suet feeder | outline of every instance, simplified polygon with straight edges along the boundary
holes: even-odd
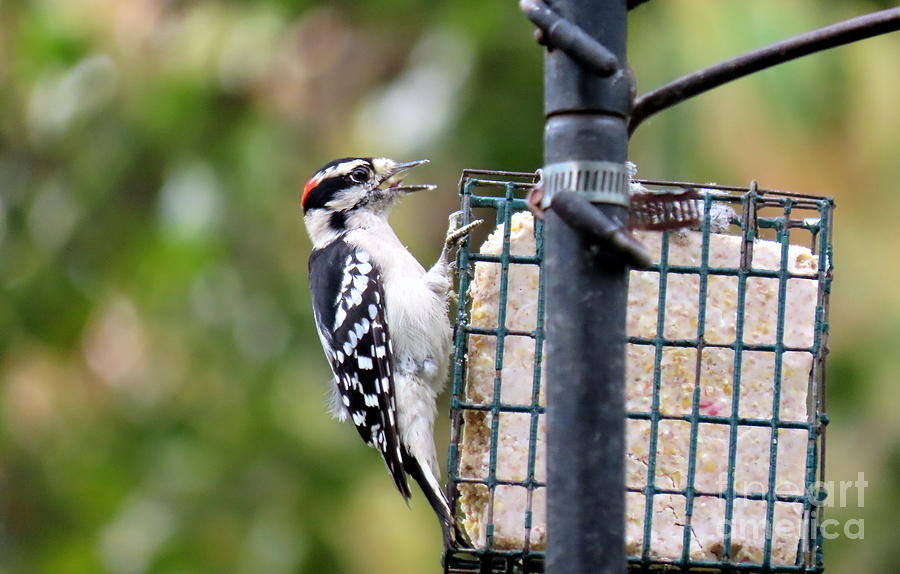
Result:
[[[602,495],[626,498],[626,549],[631,570],[818,572],[822,570],[820,533],[824,435],[828,300],[832,274],[831,229],[833,200],[773,190],[642,180],[631,185],[645,193],[690,194],[700,216],[694,229],[635,232],[653,256],[649,269],[630,272],[627,323],[625,492]],[[446,549],[446,572],[543,572],[546,540],[545,405],[543,387],[544,299],[543,224],[526,209],[526,196],[536,180],[536,174],[466,171],[459,186],[463,211],[471,218],[492,216],[497,226],[481,246],[464,243],[458,255],[459,294],[452,389],[452,428],[449,465],[450,493],[473,544]]]

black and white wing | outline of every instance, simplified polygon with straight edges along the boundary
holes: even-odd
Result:
[[[398,489],[406,499],[411,496],[404,469],[398,430],[392,363],[392,352],[385,310],[385,298],[379,270],[366,252],[354,249],[343,241],[337,241],[312,253],[309,260],[310,282],[315,320],[326,355],[331,365],[342,405],[364,441],[379,450]]]

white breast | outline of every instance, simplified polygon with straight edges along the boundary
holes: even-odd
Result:
[[[414,372],[431,387],[437,389],[443,386],[449,364],[452,332],[448,316],[448,304],[446,295],[435,293],[425,281],[426,271],[402,244],[385,220],[374,217],[367,227],[352,231],[347,237],[348,241],[367,251],[382,272],[386,298],[388,326],[393,347],[395,368],[401,372]]]

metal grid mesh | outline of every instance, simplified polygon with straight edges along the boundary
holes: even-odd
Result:
[[[651,269],[659,276],[658,307],[655,337],[629,336],[629,344],[647,347],[655,352],[650,409],[627,412],[628,420],[649,422],[650,430],[646,484],[626,489],[645,499],[641,548],[628,557],[631,571],[654,570],[744,572],[822,572],[821,505],[824,493],[816,488],[824,472],[825,383],[824,360],[827,353],[827,314],[831,277],[831,225],[833,199],[768,190],[729,187],[678,182],[641,181],[646,187],[670,190],[699,190],[704,209],[700,265],[672,265],[668,256],[671,232],[662,232],[660,260]],[[470,220],[474,210],[493,210],[497,226],[503,224],[503,250],[498,254],[480,254],[464,243],[457,257],[459,303],[457,311],[451,405],[451,440],[448,466],[450,499],[457,505],[461,484],[487,490],[486,544],[445,549],[445,572],[543,572],[544,551],[533,547],[532,536],[535,491],[546,485],[536,479],[537,424],[544,411],[540,401],[544,300],[542,223],[535,220],[536,253],[527,256],[510,254],[510,224],[513,213],[527,209],[524,198],[534,182],[534,174],[468,170],[459,181],[462,209]],[[814,339],[809,347],[787,346],[784,341],[787,283],[794,275],[788,270],[787,257],[791,241],[808,245],[819,263]],[[655,479],[660,422],[681,421],[691,425],[686,488],[660,488]],[[774,355],[772,417],[741,417],[741,363],[744,352],[762,352]],[[777,327],[774,344],[754,344],[744,340],[745,308],[749,279],[758,277],[778,280]],[[696,349],[696,366],[689,414],[665,413],[660,404],[664,351],[675,348]],[[706,349],[726,349],[734,354],[730,414],[700,414],[701,357]],[[735,469],[740,462],[737,450],[739,428],[764,428],[771,433],[767,488],[759,492],[743,492],[735,488]],[[535,346],[530,405],[502,403],[504,343],[511,336],[532,338]],[[676,274],[700,278],[696,337],[678,339],[665,337],[667,284]],[[719,560],[694,560],[690,556],[694,502],[700,496],[725,500],[724,542]],[[727,482],[724,489],[706,492],[695,487],[699,427],[716,424],[728,429]],[[528,331],[508,330],[506,312],[511,264],[537,265],[540,275],[535,329]],[[503,480],[497,474],[498,432],[502,413],[519,413],[529,417],[527,472],[524,480]],[[736,499],[765,502],[765,545],[761,561],[741,562],[733,558],[731,527]],[[731,343],[708,341],[705,329],[709,278],[717,276],[733,277],[737,283],[735,337]],[[807,390],[807,421],[781,420],[782,355],[787,352],[809,353],[813,360]],[[680,559],[660,559],[653,551],[654,496],[675,495],[684,498],[683,544]],[[500,264],[498,321],[496,328],[475,327],[470,319],[469,287],[474,267],[477,262]],[[802,494],[782,494],[775,490],[779,436],[786,429],[806,431],[805,489]],[[519,548],[499,548],[494,541],[494,504],[497,491],[507,487],[525,488],[528,494],[523,515],[524,542]],[[486,402],[466,400],[468,341],[472,335],[492,337],[496,343],[492,400]],[[795,565],[776,565],[771,560],[775,502],[802,503],[803,529]],[[460,449],[465,414],[485,412],[491,430],[487,476],[466,476],[460,469]],[[727,203],[735,209],[728,232],[741,237],[740,264],[735,268],[709,266],[712,204]],[[753,240],[762,237],[779,242],[781,249],[781,268],[774,271],[753,267]]]

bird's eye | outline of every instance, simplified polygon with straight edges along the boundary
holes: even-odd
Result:
[[[351,171],[350,176],[351,180],[356,183],[361,183],[365,182],[368,178],[369,174],[367,169],[363,167],[358,167]]]

